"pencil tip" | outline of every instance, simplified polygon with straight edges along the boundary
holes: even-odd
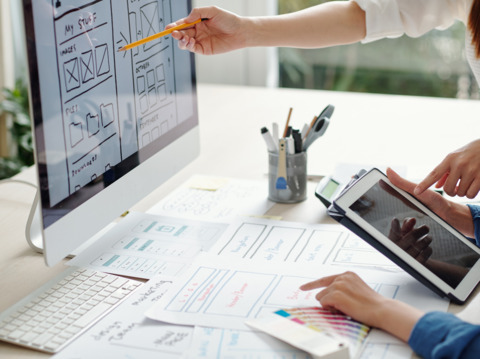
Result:
[[[119,52],[125,51],[125,47],[122,47],[117,50]]]

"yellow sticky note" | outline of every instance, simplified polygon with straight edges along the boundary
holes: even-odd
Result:
[[[230,179],[214,177],[200,176],[195,176],[187,182],[187,187],[194,189],[209,191],[216,191],[228,183]]]
[[[264,219],[274,220],[278,220],[279,221],[283,219],[284,218],[280,216],[264,215],[247,215],[248,217]]]

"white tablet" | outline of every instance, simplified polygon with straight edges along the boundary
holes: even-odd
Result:
[[[480,249],[468,239],[411,195],[395,187],[379,169],[373,169],[360,178],[333,201],[333,207],[351,222],[365,232],[364,239],[382,252],[401,267],[428,286],[457,302],[463,303],[472,292],[480,280]]]

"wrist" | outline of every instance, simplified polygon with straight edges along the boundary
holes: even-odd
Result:
[[[245,39],[245,47],[249,47],[272,46],[268,39],[270,38],[272,31],[268,29],[268,17],[244,17],[240,20],[243,22],[242,28],[244,29]]]
[[[250,47],[255,47],[255,38],[255,34],[257,30],[255,29],[257,25],[255,19],[250,17],[241,17],[240,20],[242,24],[241,28],[245,30],[243,30],[244,36],[244,43],[243,45],[245,48]]]
[[[474,225],[472,215],[469,207],[466,205],[449,201],[446,211],[445,217],[445,221],[450,224],[467,237],[474,238]]]
[[[377,328],[388,331],[386,319],[390,316],[391,311],[395,309],[395,301],[391,299],[382,296],[379,301],[375,305],[375,309],[373,312],[374,314],[370,325]]]
[[[374,326],[387,332],[397,337],[403,341],[407,342],[415,325],[424,313],[416,308],[410,306],[400,301],[392,299],[385,298],[378,304],[376,312],[375,310]]]

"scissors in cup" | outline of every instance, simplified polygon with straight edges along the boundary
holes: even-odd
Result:
[[[327,129],[332,115],[335,109],[333,105],[328,105],[320,114],[317,118],[313,125],[305,137],[303,145],[303,150],[306,151],[311,144],[317,139],[323,135]]]

